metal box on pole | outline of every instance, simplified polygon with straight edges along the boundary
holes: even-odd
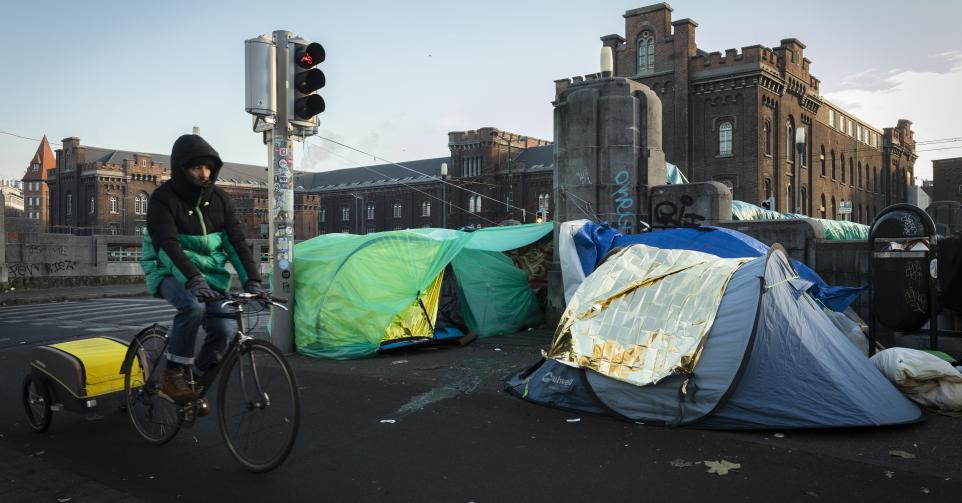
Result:
[[[263,35],[245,41],[245,110],[252,115],[265,116],[273,116],[277,113],[276,90],[276,46],[271,36]]]

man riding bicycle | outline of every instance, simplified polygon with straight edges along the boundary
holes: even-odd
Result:
[[[223,163],[214,149],[199,135],[184,135],[175,140],[170,158],[171,178],[153,192],[149,200],[141,263],[149,294],[166,299],[177,309],[168,337],[167,364],[163,374],[160,393],[179,403],[196,399],[197,395],[188,382],[188,375],[201,376],[220,361],[232,330],[230,320],[205,316],[209,313],[222,313],[221,303],[215,301],[230,288],[231,276],[225,265],[230,260],[246,292],[262,294],[261,278],[228,195],[214,184]],[[202,325],[207,335],[196,359],[194,354],[198,330]]]

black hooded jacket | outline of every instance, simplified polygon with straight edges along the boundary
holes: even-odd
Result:
[[[148,289],[153,295],[164,276],[175,275],[184,282],[202,273],[214,288],[225,289],[230,285],[225,266],[227,259],[233,263],[242,280],[261,280],[257,266],[247,245],[242,229],[234,213],[230,198],[224,191],[213,185],[223,164],[218,153],[199,135],[183,135],[174,142],[170,159],[172,177],[151,194],[148,207],[144,258],[141,262],[147,277]],[[209,187],[202,187],[192,182],[184,170],[200,158],[206,158],[212,168]]]

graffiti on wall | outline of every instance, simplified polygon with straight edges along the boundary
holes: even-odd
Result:
[[[632,209],[635,203],[631,195],[630,173],[626,170],[622,170],[615,175],[614,181],[618,188],[611,195],[614,200],[616,211],[616,222],[619,229],[625,233],[631,233],[634,229],[634,213]]]
[[[654,208],[654,220],[660,226],[670,227],[681,226],[696,226],[707,218],[690,210],[694,205],[694,200],[690,195],[684,194],[677,203],[673,201],[660,201]]]
[[[12,278],[17,278],[37,276],[53,275],[65,273],[69,271],[73,271],[76,262],[71,260],[65,260],[61,261],[32,263],[18,263],[8,264],[8,275]]]

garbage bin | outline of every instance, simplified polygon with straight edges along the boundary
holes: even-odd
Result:
[[[937,349],[938,341],[937,305],[938,301],[937,286],[935,280],[936,230],[932,218],[919,207],[909,204],[896,204],[883,209],[876,218],[869,231],[870,261],[870,353],[874,353],[878,325],[902,332],[917,331],[929,321],[931,349]]]

